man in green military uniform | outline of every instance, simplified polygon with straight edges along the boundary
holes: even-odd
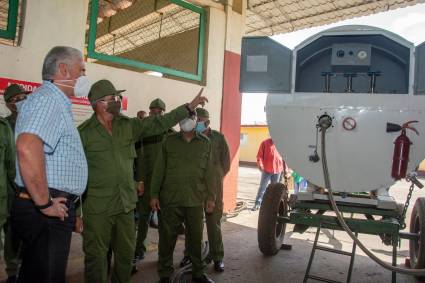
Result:
[[[209,255],[207,259],[214,261],[214,269],[219,272],[224,272],[224,264],[223,262],[224,252],[221,229],[221,221],[223,213],[223,179],[230,169],[230,157],[228,145],[223,134],[210,128],[210,116],[208,111],[203,108],[197,108],[196,110],[198,122],[195,129],[196,131],[205,135],[209,138],[212,145],[212,161],[214,170],[216,194],[217,192],[214,211],[210,214],[205,214],[209,246]],[[191,262],[186,253],[181,265],[183,266]]]
[[[10,191],[13,190],[13,186],[16,172],[15,171],[15,145],[13,132],[6,119],[0,118],[0,231],[4,229],[9,217],[10,207],[9,203],[10,201]],[[10,277],[10,282],[16,281],[16,276],[11,275],[8,274],[8,281]],[[0,238],[0,250],[3,250],[3,245]],[[8,251],[4,250],[5,258]]]
[[[136,246],[134,261],[135,262],[144,258],[146,250],[146,246],[145,242],[148,230],[150,218],[152,213],[152,210],[150,206],[150,185],[153,168],[158,154],[161,149],[161,143],[165,135],[171,130],[169,129],[159,134],[150,136],[145,136],[141,141],[143,150],[141,150],[137,157],[136,164],[136,169],[135,180],[143,187],[141,195],[137,203],[137,210],[139,215],[138,224],[138,228]],[[166,105],[161,99],[157,98],[150,103],[149,110],[149,117],[144,118],[150,120],[163,116],[166,109]]]
[[[85,255],[85,282],[107,283],[107,253],[110,245],[114,254],[114,265],[111,278],[112,282],[118,282],[123,283],[130,282],[133,255],[135,250],[134,215],[133,211],[137,201],[136,185],[133,179],[133,163],[136,156],[134,143],[141,137],[158,134],[163,132],[191,113],[198,104],[202,104],[208,100],[199,93],[191,103],[183,105],[163,116],[148,120],[147,119],[129,118],[120,114],[121,102],[120,90],[116,90],[112,83],[107,80],[101,80],[92,85],[88,97],[95,112],[92,117],[78,127],[88,163],[88,183],[82,206],[84,227],[83,234],[83,248]]]
[[[207,137],[194,131],[196,123],[196,116],[180,121],[181,132],[167,135],[162,144],[162,148],[159,152],[152,176],[151,189],[151,206],[153,210],[160,211],[159,234],[159,251],[158,272],[161,283],[168,283],[173,272],[173,254],[180,225],[185,223],[189,255],[193,264],[192,277],[192,282],[201,283],[207,283],[214,282],[204,274],[205,267],[201,258],[204,205],[206,202],[206,210],[209,214],[213,211],[215,202],[215,192],[211,152],[211,143]]]
[[[16,282],[17,278],[18,270],[20,259],[20,252],[21,242],[12,232],[11,225],[9,217],[5,226],[4,225],[5,238],[4,253],[4,257],[6,265],[6,272],[8,276],[8,280],[5,282],[9,283]],[[16,84],[12,84],[7,87],[4,94],[4,98],[7,108],[10,110],[11,114],[5,118],[9,124],[14,132],[17,116],[18,114],[16,104],[17,103],[26,99],[26,97],[30,92],[25,90],[20,85]],[[15,192],[13,183],[9,186],[8,195],[8,207],[9,211],[10,211]]]
[[[11,84],[11,85],[7,87],[4,93],[4,98],[7,108],[10,110],[11,114],[5,118],[9,123],[13,131],[14,131],[18,113],[17,114],[17,110],[16,103],[26,99],[27,94],[31,93],[29,92],[31,91],[27,91],[17,84]]]

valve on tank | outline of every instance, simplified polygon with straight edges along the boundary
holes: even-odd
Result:
[[[346,79],[346,87],[345,92],[350,93],[354,92],[352,85],[353,85],[353,78],[358,76],[357,75],[356,73],[344,73],[344,75],[343,75]]]
[[[325,79],[325,87],[323,91],[323,92],[328,93],[332,92],[331,91],[331,77],[334,77],[335,75],[334,73],[330,72],[322,72],[321,74]]]
[[[370,77],[370,91],[369,91],[371,94],[376,93],[376,81],[377,77],[381,75],[381,72],[379,71],[370,71],[366,74]]]

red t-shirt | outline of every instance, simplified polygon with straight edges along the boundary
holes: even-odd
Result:
[[[257,163],[260,169],[268,173],[273,174],[281,173],[284,168],[284,162],[281,156],[278,152],[271,138],[270,138],[263,141],[260,145],[257,155]]]

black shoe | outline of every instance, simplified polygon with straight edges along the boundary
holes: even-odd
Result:
[[[7,279],[6,283],[16,283],[17,281],[17,277],[16,275],[11,275],[13,276],[9,276]]]
[[[139,254],[141,255],[135,255],[133,259],[133,265],[137,264],[137,263],[145,258],[145,257],[144,253]]]
[[[140,254],[142,255],[135,255],[132,261],[132,268],[131,275],[134,275],[138,270],[137,266],[138,262],[145,258],[144,254]],[[108,268],[108,272],[109,274],[109,270]]]
[[[200,277],[193,277],[192,280],[193,283],[213,283],[215,282],[211,279],[205,274],[204,274]]]
[[[192,259],[188,256],[183,256],[185,257],[181,260],[180,265],[180,267],[184,267],[192,263],[191,260]]]
[[[157,282],[160,283],[169,283],[170,281],[171,280],[167,277],[163,277],[165,278],[159,278],[161,279]]]
[[[214,270],[218,272],[224,272],[224,264],[222,260],[218,260],[220,261],[214,261]]]
[[[260,205],[257,204],[255,205],[254,206],[251,210],[251,211],[255,211],[259,210],[260,206]]]

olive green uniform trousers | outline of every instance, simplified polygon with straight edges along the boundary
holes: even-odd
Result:
[[[144,194],[143,196],[139,198],[137,205],[137,209],[139,218],[138,221],[136,246],[135,251],[135,255],[139,256],[145,253],[147,248],[146,247],[146,240],[149,227],[150,216],[152,211],[150,204],[150,197],[148,194]],[[146,186],[145,189],[146,191]]]
[[[221,194],[218,194],[215,204],[216,205],[212,213],[205,215],[206,221],[207,230],[209,246],[209,254],[210,258],[214,261],[219,261],[223,260],[224,254],[223,240],[222,239],[221,223],[223,212],[222,191]]]
[[[4,258],[6,265],[6,272],[8,276],[17,275],[20,262],[21,240],[17,236],[12,233],[10,218],[8,217],[4,227],[5,238],[4,243]],[[11,205],[15,194],[10,192],[8,198],[8,208],[10,212]]]
[[[217,198],[215,203],[215,207],[213,212],[209,214],[205,213],[205,219],[207,230],[209,249],[209,257],[214,261],[219,261],[223,260],[224,256],[224,248],[223,244],[221,226],[221,222],[223,214],[223,210],[222,193],[218,192]],[[185,248],[184,255],[189,257],[188,248],[188,240],[185,243]]]
[[[94,214],[84,218],[84,230],[89,232],[83,232],[84,241],[83,242],[83,248],[85,255],[85,282],[90,283],[99,283],[108,282],[107,273],[107,255],[110,245],[113,247],[114,263],[114,267],[112,271],[111,282],[130,282],[131,278],[131,262],[133,257],[135,241],[134,226],[134,213],[131,211],[127,213],[121,213],[116,215],[106,216],[103,214]],[[91,231],[97,231],[93,234]]]
[[[192,271],[192,277],[200,277],[204,272],[205,267],[201,257],[202,249],[203,219],[204,210],[202,205],[196,207],[162,207],[159,219],[159,256],[158,273],[161,278],[167,277],[171,277],[174,270],[173,267],[173,252],[175,247],[179,229],[182,223],[185,223],[186,233],[187,250],[193,264]]]

